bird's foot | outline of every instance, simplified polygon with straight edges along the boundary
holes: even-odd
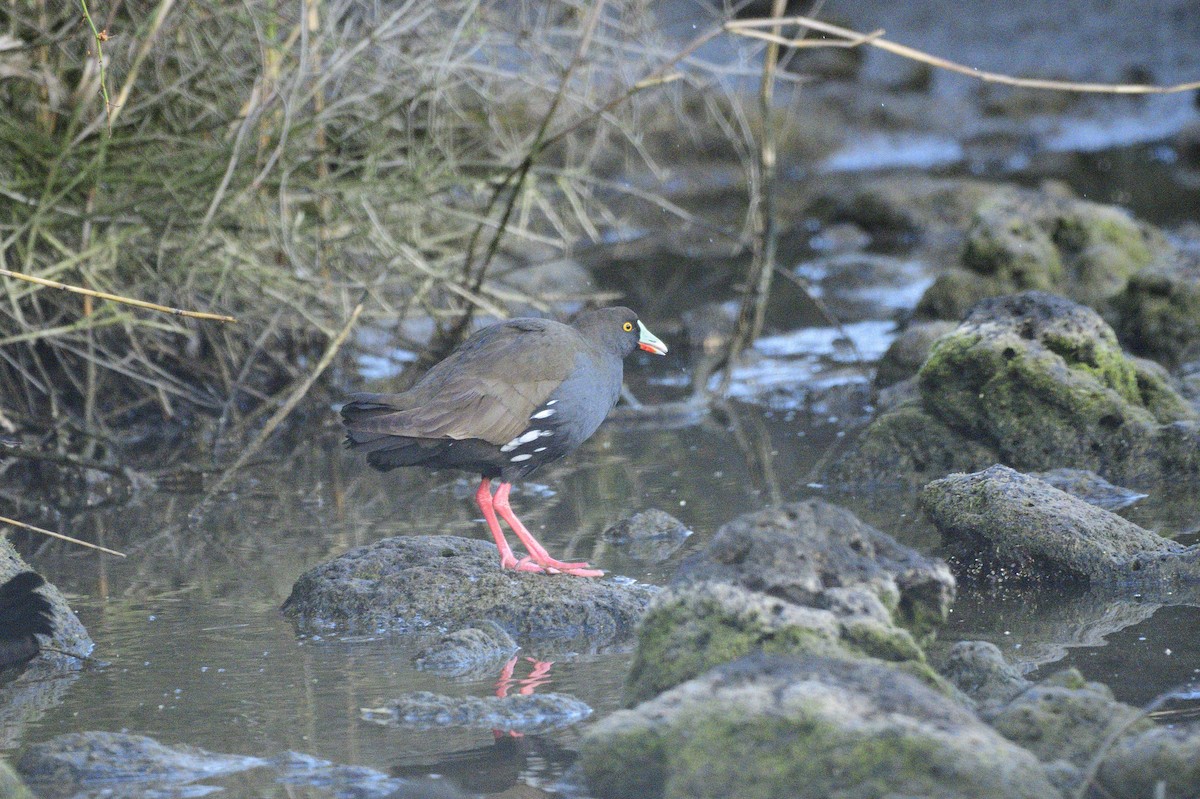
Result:
[[[519,560],[510,555],[501,559],[501,565],[502,569],[509,569],[517,571],[540,573],[547,573],[547,569],[535,563],[528,557],[524,557]]]
[[[546,572],[553,574],[559,573],[581,577],[599,577],[604,576],[605,572],[599,569],[585,568],[588,564],[581,564],[577,567],[560,569],[556,567],[547,567]]]

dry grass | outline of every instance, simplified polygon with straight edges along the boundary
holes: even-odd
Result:
[[[0,423],[11,431],[66,420],[89,436],[149,418],[214,419],[220,429],[236,425],[244,412],[277,409],[365,294],[368,318],[387,322],[420,312],[451,325],[469,308],[503,315],[514,294],[493,285],[488,267],[505,248],[553,253],[614,223],[613,158],[639,157],[637,80],[664,75],[641,4],[506,3],[330,0],[175,3],[171,0],[88,3],[92,23],[108,37],[103,43],[106,102],[92,29],[74,4],[20,0],[0,16],[0,209],[0,266],[13,272],[160,305],[236,316],[237,326],[159,314],[0,275]]]

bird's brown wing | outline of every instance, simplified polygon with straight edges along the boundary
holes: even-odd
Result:
[[[527,429],[530,417],[574,369],[573,343],[578,334],[567,326],[545,320],[513,320],[478,332],[447,358],[432,368],[410,391],[398,395],[356,394],[343,411],[348,428],[358,435],[386,435],[419,438],[481,439],[501,446]]]

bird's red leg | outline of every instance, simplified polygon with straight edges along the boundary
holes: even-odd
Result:
[[[543,568],[531,562],[527,559],[517,560],[501,529],[495,512],[489,479],[483,478],[476,493],[476,500],[483,514],[500,554],[502,567],[522,571],[544,572]]]
[[[511,509],[508,499],[511,483],[502,482],[493,498],[494,509],[509,525],[525,547],[534,563],[549,569],[553,569],[576,576],[591,577],[603,576],[603,571],[589,568],[589,564],[585,562],[572,563],[562,562],[551,557],[545,549],[524,526]]]

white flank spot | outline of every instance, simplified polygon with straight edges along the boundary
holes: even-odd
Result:
[[[546,447],[539,447],[534,450],[535,453],[541,452],[546,450],[548,448]]]
[[[523,454],[516,455],[511,458],[511,462],[520,462],[531,459],[533,457],[532,454],[527,453]]]
[[[514,439],[501,447],[500,450],[502,452],[506,452],[510,451],[520,445],[520,441],[518,439]]]
[[[553,400],[549,400],[545,403],[547,406],[551,406],[557,403],[559,401],[556,399],[551,399]]]
[[[550,408],[539,412],[535,414],[530,417],[532,419],[539,419],[546,418],[553,415],[556,409]]]
[[[528,443],[537,439],[540,435],[542,431],[538,430],[529,430],[516,439],[515,440],[520,444]]]
[[[540,432],[539,437],[546,437],[551,436],[554,434],[552,430],[544,430]]]

